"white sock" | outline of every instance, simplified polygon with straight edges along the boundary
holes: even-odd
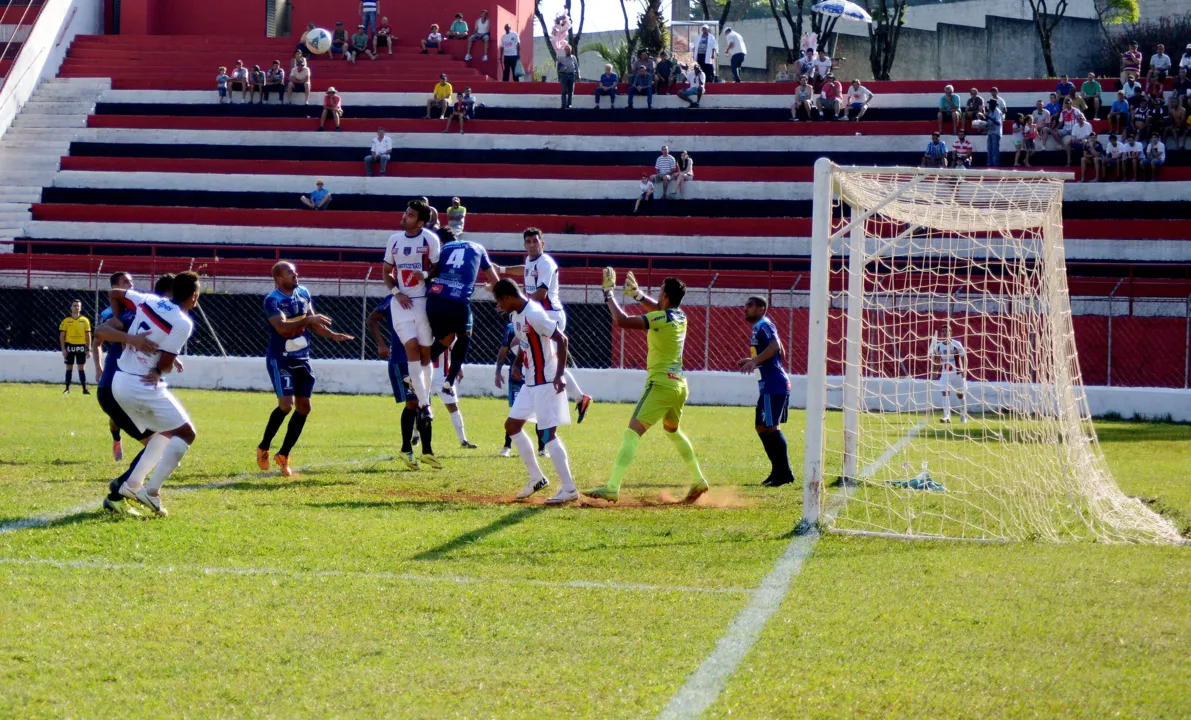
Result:
[[[449,414],[450,419],[456,433],[458,440],[462,443],[466,442],[466,437],[464,427],[464,420],[461,411],[457,411]]]
[[[546,445],[550,453],[550,458],[560,479],[561,485],[561,489],[565,491],[575,490],[575,487],[569,466],[569,461],[567,451],[560,438],[556,436]]]
[[[526,467],[531,479],[536,481],[545,477],[538,464],[536,454],[533,443],[528,435],[523,430],[512,436],[512,443]]]
[[[959,411],[961,419],[967,419],[966,406],[966,396],[956,396],[959,404]]]
[[[148,442],[143,453],[125,484],[132,490],[138,490],[143,484],[150,471],[162,457],[170,439],[159,434],[155,434]]]
[[[427,399],[426,404],[430,404],[431,396],[432,398],[434,384],[433,380],[434,376],[434,367],[432,363],[427,363],[422,366],[422,379],[427,392]]]
[[[576,379],[570,370],[566,369],[564,372],[564,376],[569,392],[573,391],[575,399],[578,399],[582,397],[584,393]]]
[[[420,368],[425,367],[411,362],[410,382],[420,409],[429,405],[429,387],[426,383],[425,374]]]
[[[182,437],[173,437],[169,441],[148,483],[147,487],[150,494],[156,494],[178,465],[190,446]]]
[[[950,394],[944,391],[943,396],[943,404],[944,408],[943,419],[950,419],[951,411]]]

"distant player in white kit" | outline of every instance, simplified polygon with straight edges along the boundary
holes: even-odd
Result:
[[[517,339],[516,357],[514,361],[514,379],[524,383],[515,400],[505,424],[505,429],[529,473],[529,481],[516,497],[522,500],[549,485],[538,464],[531,438],[521,430],[527,421],[534,421],[548,439],[547,447],[561,483],[560,491],[547,500],[547,504],[560,504],[577,500],[579,496],[570,471],[567,451],[557,433],[557,427],[571,424],[564,373],[569,343],[556,321],[550,318],[539,302],[525,296],[514,281],[504,277],[495,284],[493,294],[499,309],[509,314]]]
[[[527,294],[541,305],[548,315],[558,326],[561,331],[565,333],[567,325],[566,313],[560,299],[559,288],[559,269],[556,261],[549,255],[544,252],[545,243],[542,231],[535,227],[529,227],[522,233],[527,256],[524,265],[514,266],[498,267],[497,272],[504,276],[521,272],[524,276],[524,286]],[[583,393],[575,377],[564,365],[564,374],[569,394],[573,392],[575,397],[578,422],[582,424],[593,398]]]
[[[966,377],[967,373],[966,353],[961,343],[951,337],[950,325],[944,324],[942,328],[942,337],[933,336],[928,353],[931,364],[932,373],[938,367],[936,386],[941,392],[943,399],[943,416],[940,422],[951,423],[951,413],[950,392],[954,391],[958,400],[961,423],[967,423],[965,396],[967,389]]]
[[[196,438],[196,432],[185,409],[169,390],[162,377],[174,369],[175,359],[192,334],[193,322],[188,313],[197,305],[200,291],[199,276],[188,270],[175,276],[172,287],[172,300],[131,289],[113,288],[109,296],[118,307],[126,301],[137,308],[129,333],[133,335],[145,335],[158,349],[147,353],[127,344],[118,361],[118,370],[112,380],[112,391],[114,399],[138,428],[154,432],[123,483],[114,489],[122,496],[136,501],[162,516],[168,514],[160,499],[160,488],[176,468]],[[105,507],[116,512],[120,509],[105,502]],[[154,473],[144,484],[151,469]]]

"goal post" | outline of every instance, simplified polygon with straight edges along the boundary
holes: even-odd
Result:
[[[812,232],[802,531],[817,526],[834,531],[906,538],[1128,542],[1181,542],[1175,525],[1118,488],[1099,448],[1079,370],[1066,278],[1061,216],[1064,173],[844,167],[822,158],[816,162]]]

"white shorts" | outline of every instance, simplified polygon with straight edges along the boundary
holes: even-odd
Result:
[[[967,392],[967,383],[962,374],[952,371],[943,371],[936,382],[936,389],[943,392],[952,390],[958,393],[963,393]]]
[[[536,386],[524,386],[519,392],[509,413],[510,418],[535,423],[542,430],[571,424],[570,411],[566,392],[558,393],[550,383]]]
[[[434,340],[426,313],[426,297],[411,298],[413,304],[412,308],[406,309],[394,298],[392,302],[391,311],[393,327],[403,345],[415,338],[421,347],[430,347]]]
[[[565,310],[544,310],[545,313],[549,319],[556,323],[559,330],[564,333],[566,332],[566,328],[567,318]]]
[[[158,386],[150,386],[143,383],[141,377],[123,372],[116,372],[112,382],[112,396],[136,426],[142,431],[149,430],[156,432],[175,430],[190,423],[189,415],[164,382],[159,382]]]

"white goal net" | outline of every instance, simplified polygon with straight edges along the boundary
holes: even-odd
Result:
[[[922,538],[1127,542],[1176,542],[1181,539],[1173,524],[1118,488],[1099,449],[1080,375],[1067,290],[1061,215],[1063,177],[1054,174],[838,167],[822,159],[816,167],[808,369],[804,519],[838,531]]]

